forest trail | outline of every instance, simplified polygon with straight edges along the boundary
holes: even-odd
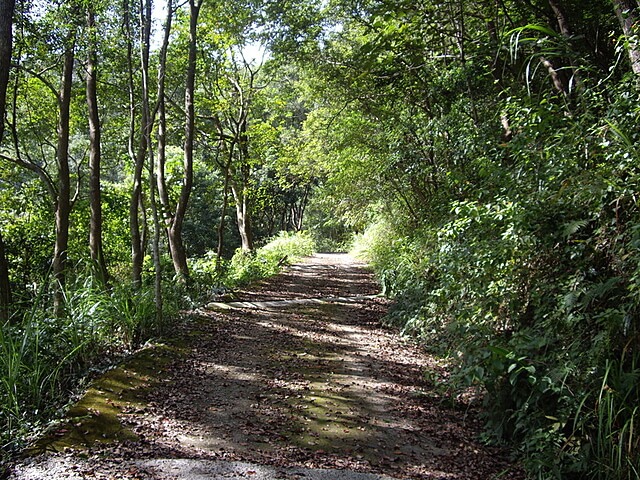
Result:
[[[119,433],[90,432],[84,417],[106,417],[106,413],[89,409],[60,430],[59,436],[69,435],[70,430],[84,430],[82,438],[98,438],[84,446],[29,459],[17,466],[12,479],[58,478],[63,479],[317,479],[378,480],[396,478],[447,479],[522,479],[522,473],[508,462],[503,452],[485,447],[477,441],[480,425],[473,408],[443,402],[435,385],[424,378],[441,378],[447,375],[435,360],[379,323],[388,305],[377,293],[371,273],[347,255],[320,253],[249,290],[239,292],[237,301],[227,304],[215,303],[192,313],[171,335],[180,339],[180,355],[157,363],[152,383],[149,372],[140,376],[152,387],[142,390],[140,403],[131,402],[124,389],[102,388],[97,390],[108,397],[103,403],[116,409]],[[61,442],[46,445],[48,449],[60,449]]]

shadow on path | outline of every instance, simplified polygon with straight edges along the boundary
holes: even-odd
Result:
[[[482,446],[476,439],[480,426],[472,409],[446,408],[432,385],[425,381],[424,370],[441,370],[436,361],[379,324],[386,311],[386,301],[372,296],[377,291],[370,272],[346,255],[322,255],[309,259],[249,291],[241,292],[240,299],[254,306],[244,309],[241,303],[227,312],[197,311],[175,331],[189,353],[164,367],[161,381],[147,395],[147,407],[134,415],[122,413],[120,420],[138,438],[107,445],[93,444],[89,453],[112,459],[127,459],[130,475],[117,478],[315,478],[313,471],[295,471],[290,468],[341,469],[316,478],[347,478],[349,472],[386,474],[394,478],[459,479],[523,478],[520,472],[509,464],[502,452]],[[193,463],[189,475],[165,458],[245,462],[243,473],[214,476],[209,463],[209,476],[195,477]],[[261,470],[246,465],[270,466],[278,472],[259,477]],[[325,298],[324,302],[296,303],[287,300]],[[267,309],[254,308],[256,303],[272,302]],[[334,297],[349,297],[349,301],[330,301]],[[94,468],[94,475],[100,475],[106,467]]]

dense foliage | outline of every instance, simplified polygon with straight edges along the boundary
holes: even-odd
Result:
[[[227,5],[188,4],[141,2],[34,1],[15,4],[2,0],[2,21],[14,19],[8,30],[10,50],[0,49],[11,68],[3,88],[3,135],[0,148],[0,464],[56,416],[87,377],[149,340],[165,333],[181,308],[202,304],[213,294],[273,274],[284,265],[313,251],[313,240],[300,232],[313,176],[289,172],[284,151],[301,110],[289,85],[291,74],[284,70],[268,70],[263,62],[244,57],[244,48],[256,27],[252,2]]]
[[[306,130],[326,132],[321,155],[332,168],[320,191],[354,230],[367,229],[359,245],[378,272],[386,292],[397,300],[388,320],[421,339],[426,347],[448,359],[458,369],[455,378],[458,388],[475,388],[484,393],[488,439],[518,446],[530,474],[537,478],[638,478],[640,467],[639,405],[640,397],[640,325],[638,321],[638,174],[639,106],[638,76],[626,60],[633,59],[636,37],[624,36],[611,2],[548,2],[460,2],[410,0],[401,2],[335,2],[339,22],[310,55],[325,59],[313,76],[314,87],[333,98],[307,118]],[[623,16],[637,18],[637,5],[629,1]]]

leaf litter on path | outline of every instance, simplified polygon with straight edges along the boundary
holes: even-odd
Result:
[[[222,313],[204,310],[193,312],[173,330],[186,352],[164,365],[161,380],[145,393],[145,406],[122,412],[118,417],[124,430],[135,435],[112,442],[93,442],[80,450],[70,448],[57,456],[79,465],[89,457],[91,467],[79,478],[125,478],[130,479],[197,478],[183,473],[171,473],[171,460],[242,462],[245,467],[235,472],[200,478],[252,478],[260,472],[249,465],[273,468],[280,473],[268,478],[289,478],[295,468],[334,469],[328,478],[337,478],[337,471],[387,475],[393,478],[455,479],[523,479],[522,473],[501,450],[485,447],[477,440],[480,428],[476,410],[469,405],[447,406],[435,395],[423,372],[437,370],[431,377],[445,376],[435,360],[416,346],[380,324],[388,306],[385,299],[364,296],[377,292],[371,273],[346,255],[317,255],[250,290],[239,292],[239,299],[246,302],[322,298],[324,302],[281,304],[277,309],[237,308]],[[331,302],[331,297],[359,297],[353,302]],[[15,478],[31,478],[18,468]],[[32,460],[32,465],[53,460],[49,458]],[[308,479],[314,470],[299,470]],[[76,478],[59,473],[57,478]]]

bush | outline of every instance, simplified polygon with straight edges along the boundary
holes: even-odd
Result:
[[[278,235],[269,240],[267,244],[253,252],[245,252],[238,249],[230,262],[224,280],[225,286],[232,288],[250,283],[256,280],[269,277],[278,273],[283,265],[290,264],[305,256],[311,255],[314,251],[314,243],[311,237],[304,232],[293,233],[281,231]]]
[[[360,253],[367,256],[389,295],[396,299],[387,319],[407,333],[421,338],[427,349],[446,357],[458,367],[452,378],[459,390],[473,386],[485,392],[486,441],[509,442],[519,448],[530,473],[539,478],[574,478],[625,479],[638,478],[640,428],[639,423],[637,293],[638,230],[631,221],[625,231],[618,225],[616,243],[607,243],[612,218],[605,210],[593,220],[581,221],[590,211],[566,190],[562,198],[544,193],[515,201],[502,198],[491,203],[453,202],[450,217],[431,230],[409,232],[382,220],[370,228],[359,240]]]
[[[305,232],[292,233],[283,231],[271,239],[262,247],[254,251],[248,252],[238,249],[231,260],[222,262],[219,269],[216,268],[216,252],[209,252],[204,256],[191,262],[191,270],[193,279],[202,295],[206,295],[206,290],[215,289],[223,290],[235,288],[277,274],[283,266],[297,261],[301,258],[312,254],[315,250],[315,244],[311,236]]]

